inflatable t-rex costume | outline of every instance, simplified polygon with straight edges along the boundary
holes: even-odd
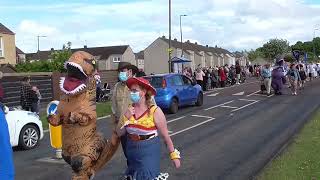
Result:
[[[97,118],[96,111],[96,83],[94,78],[95,66],[95,61],[92,55],[83,51],[79,51],[74,53],[66,63],[65,66],[68,72],[66,77],[61,78],[60,84],[60,88],[62,92],[56,115],[49,115],[48,118],[49,123],[54,126],[62,125],[62,151],[64,160],[71,165],[73,172],[72,180],[87,180],[94,175],[94,173],[105,165],[109,161],[116,151],[119,145],[119,138],[114,130],[111,141],[106,140],[96,131],[96,122]]]

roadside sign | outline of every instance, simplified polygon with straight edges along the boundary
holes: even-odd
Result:
[[[53,148],[60,149],[62,148],[62,126],[57,126],[55,127],[49,124],[50,139],[51,145]],[[57,109],[59,102],[60,101],[53,101],[49,103],[47,107],[47,115],[56,115],[57,113]]]

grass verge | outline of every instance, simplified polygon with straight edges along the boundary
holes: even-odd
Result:
[[[107,101],[109,102],[97,103],[96,111],[97,113],[97,117],[103,117],[111,114],[111,102]],[[44,130],[48,129],[48,123],[46,117],[48,115],[44,114],[40,116],[41,122],[42,120],[43,128]]]
[[[294,139],[293,143],[289,146],[287,150],[284,152],[266,167],[257,179],[262,180],[316,180],[320,179],[320,155],[319,151],[320,147],[320,111],[318,111],[311,121],[307,123],[298,136]]]

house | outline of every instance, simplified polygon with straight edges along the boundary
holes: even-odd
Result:
[[[26,55],[22,50],[17,47],[16,48],[16,58],[17,64],[22,63],[26,61]]]
[[[116,70],[118,67],[118,63],[122,61],[129,62],[135,65],[136,63],[135,55],[129,45],[125,45],[121,46],[117,46],[95,47],[90,47],[84,46],[83,48],[71,49],[72,53],[76,51],[84,51],[89,53],[93,55],[98,61],[98,69],[101,70]],[[49,51],[40,51],[36,53],[32,53],[26,54],[26,59],[30,61],[33,60],[50,60],[50,54],[56,50],[52,49]]]
[[[15,37],[15,33],[2,24],[0,22],[0,64],[9,64],[14,65],[17,63],[16,60],[16,52]]]
[[[138,68],[139,69],[143,70],[144,72],[144,51],[139,51],[141,52],[135,53],[136,65]]]
[[[197,42],[193,43],[188,40],[188,41],[182,43],[175,39],[171,40],[171,46],[172,52],[171,57],[183,57],[192,61],[184,66],[190,66],[194,71],[198,66],[205,67],[222,66],[226,64],[235,64],[235,59],[234,55],[230,52],[222,48],[215,47],[211,47],[208,45],[204,46],[197,43]],[[158,38],[152,43],[144,50],[145,72],[148,74],[155,73],[169,73],[169,52],[168,54],[169,41],[165,36]]]
[[[236,61],[238,61],[241,66],[245,66],[249,63],[248,59],[248,55],[244,52],[239,52],[237,51],[233,53],[235,55]]]

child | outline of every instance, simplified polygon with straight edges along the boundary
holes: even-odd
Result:
[[[39,116],[40,107],[40,103],[41,95],[39,89],[35,86],[32,87],[31,102],[32,102],[31,111],[37,113]]]

